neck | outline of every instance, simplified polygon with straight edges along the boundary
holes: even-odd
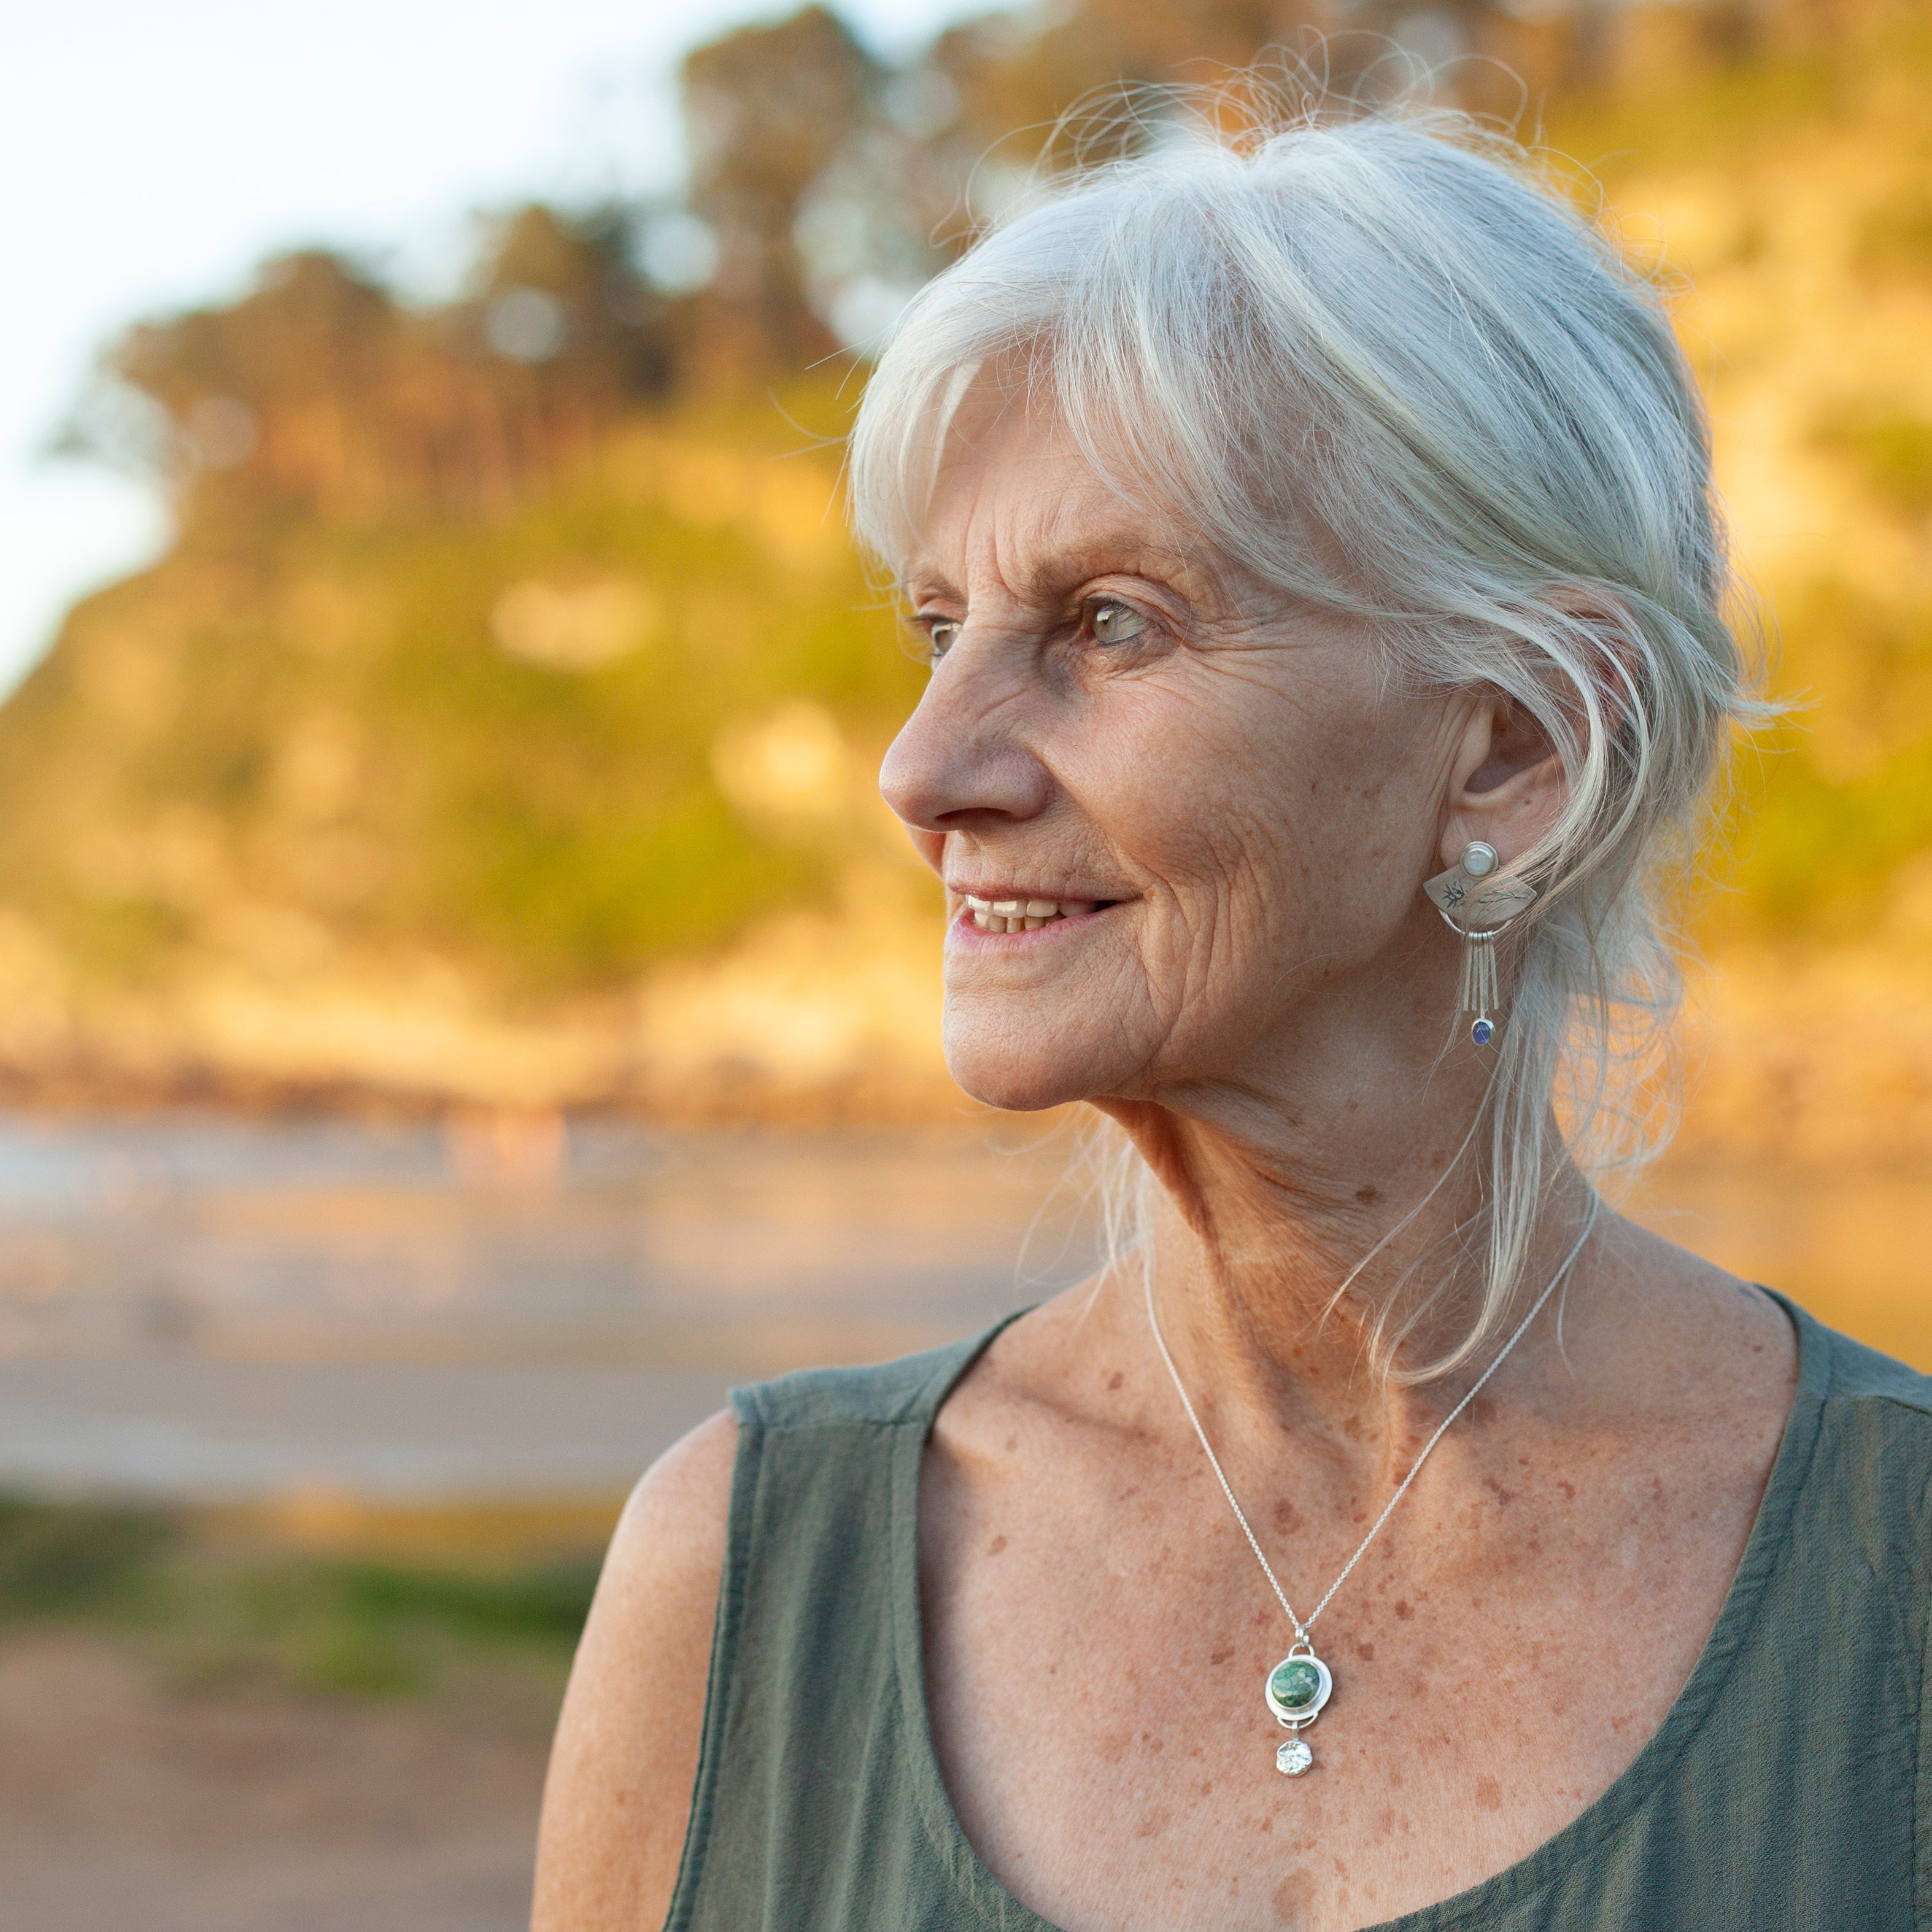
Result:
[[[1481,1205],[1484,1150],[1466,1124],[1426,1121],[1364,1135],[1341,1123],[1333,1130],[1267,1134],[1159,1104],[1116,1102],[1107,1108],[1134,1141],[1157,1181],[1145,1237],[1152,1284],[1175,1360],[1205,1402],[1234,1418],[1244,1409],[1269,1426],[1310,1422],[1392,1454],[1454,1404],[1490,1364],[1588,1226],[1595,1198],[1550,1127],[1545,1156],[1556,1178],[1509,1307],[1489,1345],[1447,1375],[1418,1378],[1419,1370],[1454,1354],[1478,1323],[1484,1293],[1480,1244],[1472,1254],[1460,1234]],[[1295,1120],[1292,1111],[1270,1108],[1273,1120]]]

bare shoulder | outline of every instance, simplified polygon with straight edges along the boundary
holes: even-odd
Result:
[[[698,1760],[713,1622],[724,1561],[737,1429],[731,1414],[721,1412],[685,1437],[650,1468],[633,1492],[614,1535],[566,1692],[545,1787],[538,1856],[533,1932],[646,1932],[664,1922],[676,1880]]]
[[[932,1435],[935,1460],[941,1465],[1012,1466],[1015,1451],[1066,1444],[1068,1430],[1110,1432],[1126,1426],[1145,1393],[1147,1362],[1144,1335],[1135,1323],[1138,1304],[1124,1304],[1117,1284],[1102,1274],[1058,1293],[1005,1328],[972,1364],[939,1412]]]
[[[1672,1348],[1690,1368],[1721,1364],[1787,1397],[1796,1378],[1797,1340],[1790,1318],[1763,1288],[1733,1274],[1650,1230],[1623,1220],[1613,1238],[1616,1261],[1626,1278],[1642,1282],[1650,1292],[1653,1308],[1668,1312]]]
[[[1767,1292],[1630,1222],[1619,1220],[1606,1242],[1606,1263],[1587,1324],[1595,1329],[1593,1379],[1618,1417],[1657,1448],[1695,1466],[1700,1481],[1736,1490],[1756,1504],[1789,1418],[1798,1382],[1798,1335],[1786,1312]]]

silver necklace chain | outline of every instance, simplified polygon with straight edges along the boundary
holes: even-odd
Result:
[[[1594,1202],[1581,1234],[1565,1259],[1494,1359],[1437,1427],[1362,1540],[1305,1622],[1297,1616],[1238,1498],[1197,1413],[1164,1338],[1154,1305],[1151,1266],[1143,1263],[1147,1311],[1157,1348],[1213,1472],[1248,1544],[1295,1633],[1298,1643],[1309,1644],[1311,1628],[1346,1580],[1397,1507],[1436,1445],[1512,1352],[1573,1265],[1595,1225],[1596,1204]]]

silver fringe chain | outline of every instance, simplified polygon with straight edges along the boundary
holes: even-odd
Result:
[[[1501,869],[1497,850],[1484,842],[1471,842],[1458,864],[1426,882],[1424,890],[1444,920],[1462,940],[1457,1012],[1474,1016],[1468,1036],[1478,1047],[1490,1045],[1498,1030],[1501,985],[1496,947],[1504,928],[1537,899],[1536,889]]]
[[[1501,1005],[1499,974],[1496,955],[1498,932],[1468,932],[1463,934],[1458,1011],[1472,1016],[1474,1023],[1472,1033],[1481,1042],[1493,1036],[1495,1028],[1494,1016]]]

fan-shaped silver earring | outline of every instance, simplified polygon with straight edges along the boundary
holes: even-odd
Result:
[[[1534,887],[1499,872],[1499,856],[1493,847],[1481,841],[1468,844],[1458,865],[1427,880],[1424,890],[1450,928],[1461,936],[1463,943],[1458,1011],[1474,1015],[1469,1037],[1479,1046],[1491,1042],[1498,1028],[1493,1013],[1501,999],[1495,947],[1501,932],[1538,896]]]

